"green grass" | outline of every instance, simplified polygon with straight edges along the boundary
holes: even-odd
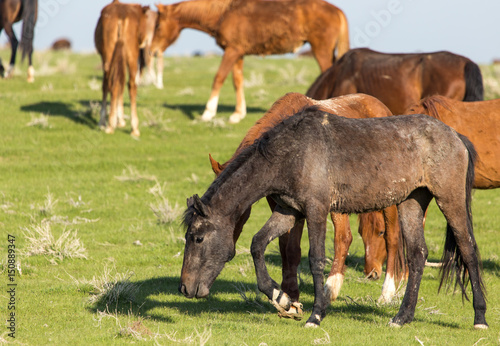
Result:
[[[19,73],[12,80],[0,80],[0,103],[2,107],[0,134],[0,226],[3,231],[0,241],[0,318],[8,319],[7,268],[7,234],[14,235],[20,272],[16,272],[16,341],[25,344],[114,344],[133,343],[238,345],[373,344],[418,344],[488,345],[500,343],[500,263],[498,252],[500,190],[478,191],[474,194],[474,225],[484,267],[484,279],[488,292],[488,331],[473,331],[473,310],[470,302],[462,303],[461,295],[450,292],[437,293],[439,274],[436,268],[425,268],[414,322],[400,329],[390,329],[386,324],[398,311],[399,303],[380,306],[375,303],[381,291],[382,280],[371,282],[363,278],[363,245],[356,231],[349,256],[345,282],[338,300],[330,306],[320,329],[303,329],[304,322],[280,319],[265,297],[257,292],[255,275],[249,248],[252,237],[270,215],[266,202],[257,203],[237,246],[238,254],[224,269],[212,287],[210,297],[205,300],[188,300],[177,292],[182,262],[184,232],[178,222],[160,222],[151,208],[166,200],[173,207],[184,209],[186,198],[196,193],[203,194],[213,179],[208,152],[220,161],[228,160],[247,130],[277,98],[290,91],[305,92],[319,71],[312,59],[245,58],[246,91],[249,115],[238,125],[228,125],[227,120],[234,108],[234,92],[229,79],[222,90],[217,118],[225,121],[208,124],[199,122],[220,58],[166,58],[165,90],[141,86],[138,98],[141,138],[135,141],[129,134],[130,129],[119,130],[113,135],[107,135],[97,129],[101,79],[100,60],[97,55],[82,55],[63,53],[38,53],[35,58],[38,73],[34,84],[25,83],[25,66],[18,66]],[[55,243],[65,231],[74,233],[85,249],[85,258],[72,258],[54,244],[48,244],[46,254],[27,256],[29,231],[48,223]],[[428,216],[426,234],[431,261],[441,257],[444,234],[444,220],[433,203]],[[308,243],[304,236],[300,288],[306,316],[310,313],[314,299],[312,281],[306,256]],[[281,273],[277,242],[273,242],[266,253],[269,272],[279,282]],[[333,257],[333,233],[330,225],[327,237],[327,255]],[[114,286],[122,290],[114,291],[119,301],[100,293]],[[2,325],[0,341],[12,341]],[[0,54],[6,61],[9,53],[3,50]],[[353,216],[352,229],[357,230],[356,220]]]

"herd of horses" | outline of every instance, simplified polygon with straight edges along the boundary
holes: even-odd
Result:
[[[366,49],[350,49],[347,18],[340,9],[323,0],[188,0],[169,5],[156,4],[157,9],[115,1],[103,8],[95,30],[95,45],[102,59],[103,76],[100,124],[108,134],[124,125],[123,95],[128,74],[132,135],[140,136],[136,102],[138,76],[151,75],[159,88],[163,87],[163,53],[178,37],[184,28],[200,30],[212,36],[224,51],[202,119],[209,122],[216,114],[220,88],[231,71],[236,95],[236,108],[229,121],[236,124],[247,115],[243,85],[243,60],[245,55],[267,55],[294,52],[308,41],[321,72],[305,94],[289,93],[280,98],[249,130],[232,157],[222,165],[209,155],[216,178],[202,197],[195,195],[189,198],[184,218],[186,241],[179,291],[189,298],[207,297],[214,281],[225,265],[235,254],[235,245],[256,201],[265,196],[273,214],[253,238],[251,248],[259,288],[277,309],[280,316],[301,319],[303,314],[297,275],[301,254],[300,242],[306,220],[308,227],[310,269],[313,277],[315,300],[306,326],[319,326],[326,313],[327,305],[336,299],[343,283],[348,251],[352,238],[348,214],[359,214],[359,231],[365,244],[365,275],[372,279],[379,279],[386,260],[386,273],[379,302],[392,301],[398,281],[407,279],[406,291],[399,311],[391,321],[391,326],[401,326],[413,320],[419,287],[428,253],[424,237],[424,222],[428,204],[434,197],[447,222],[446,237],[441,265],[441,285],[454,279],[465,297],[467,284],[472,286],[475,329],[488,329],[480,258],[473,232],[471,206],[471,189],[500,188],[500,100],[485,101],[481,71],[470,59],[448,52],[409,54],[385,54]],[[17,44],[11,25],[22,18],[24,22],[21,46],[31,63],[33,29],[36,18],[36,0],[0,0],[2,27],[10,37],[13,51],[8,75],[12,72]],[[264,259],[265,247],[278,237],[282,263],[282,281],[281,286],[268,275]],[[328,279],[324,285],[326,220],[329,213],[333,222],[335,254]],[[110,97],[110,111],[107,117],[108,93]],[[156,73],[152,66],[157,57]]]

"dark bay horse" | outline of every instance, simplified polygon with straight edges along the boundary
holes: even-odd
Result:
[[[220,90],[231,69],[233,74],[233,82],[236,92],[236,108],[229,121],[235,124],[246,116],[246,106],[243,88],[243,59],[245,55],[260,55],[283,54],[298,50],[305,42],[309,42],[314,56],[319,64],[321,71],[325,71],[333,62],[335,58],[334,52],[337,48],[337,58],[342,56],[349,48],[348,29],[347,19],[342,11],[324,0],[190,0],[168,5],[157,5],[159,16],[159,23],[156,30],[153,45],[153,52],[163,51],[176,40],[182,29],[189,28],[202,31],[215,38],[216,42],[225,52],[213,83],[211,93],[202,117],[203,121],[208,121],[216,115]]]
[[[106,133],[113,133],[116,127],[125,127],[123,112],[123,97],[126,75],[128,69],[129,77],[128,87],[130,98],[132,135],[138,137],[140,133],[138,126],[139,122],[137,114],[136,101],[137,90],[136,77],[138,68],[139,50],[152,42],[157,15],[149,7],[136,4],[123,4],[115,0],[112,3],[103,8],[95,30],[94,40],[97,51],[101,55],[103,70],[103,81],[102,90],[103,94],[99,125],[105,128]],[[106,126],[107,94],[111,94],[111,104],[109,118]]]
[[[21,42],[20,42],[22,53],[22,60],[28,55],[28,82],[34,82],[34,68],[32,64],[33,43],[34,35],[34,28],[36,23],[37,17],[38,0],[0,0],[0,31],[3,29],[8,37],[11,47],[11,57],[9,67],[6,74],[3,65],[0,60],[0,74],[8,78],[13,75],[18,45],[19,43],[13,30],[13,24],[22,20],[23,21]]]
[[[305,107],[316,105],[320,110],[351,118],[369,118],[391,116],[392,114],[387,107],[374,97],[363,94],[353,94],[320,101],[314,100],[299,93],[288,93],[276,101],[267,113],[250,128],[237,149],[230,159],[221,165],[209,155],[213,171],[217,176],[246,148],[260,138],[262,134],[276,126]],[[297,279],[297,270],[301,257],[300,241],[303,229],[303,222],[299,222],[290,232],[280,236],[279,243],[282,260],[282,290],[290,296],[293,305],[288,313],[280,312],[281,317],[292,317],[296,319],[301,319],[301,306],[299,302],[299,291]],[[335,233],[334,242],[334,255],[333,264],[325,288],[326,295],[332,302],[336,299],[342,286],[346,267],[345,263],[352,240],[348,214],[337,214],[332,212],[331,216],[334,226]],[[383,286],[382,296],[392,296],[396,289],[394,280],[398,275],[404,263],[400,239],[389,239],[386,247],[389,251],[386,279]],[[399,237],[399,228],[397,224],[397,211],[394,207],[385,211],[382,222],[383,228],[391,230],[387,234]],[[235,244],[250,214],[251,209],[250,207],[237,222],[233,237]],[[266,197],[272,211],[277,206],[272,198]]]
[[[409,115],[368,119],[350,119],[327,113],[311,107],[287,119],[264,134],[257,142],[243,150],[214,181],[201,198],[196,195],[189,199],[183,222],[187,226],[186,241],[179,291],[188,298],[202,298],[208,296],[211,287],[224,265],[236,255],[233,234],[236,223],[254,202],[266,196],[271,196],[277,205],[268,221],[253,238],[251,251],[255,266],[258,288],[275,304],[286,310],[290,309],[291,299],[268,274],[263,253],[270,242],[288,231],[304,218],[307,222],[310,247],[309,262],[313,278],[315,297],[312,313],[305,326],[318,326],[325,316],[328,300],[323,289],[325,258],[326,218],[331,211],[339,213],[357,213],[377,210],[397,204],[407,252],[409,275],[406,291],[399,311],[391,321],[391,325],[400,326],[413,321],[419,288],[428,251],[426,247],[422,222],[426,207],[434,197],[447,222],[446,239],[444,249],[441,285],[454,277],[466,297],[465,285],[471,283],[473,295],[474,325],[477,329],[488,328],[485,317],[486,307],[477,246],[474,237],[470,208],[475,156],[473,145],[464,137],[443,123],[425,115]]]
[[[478,101],[483,100],[484,94],[481,71],[478,66],[468,58],[444,51],[432,53],[402,54],[386,54],[363,48],[351,50],[318,77],[305,94],[313,99],[324,99],[351,93],[363,93],[371,95],[379,99],[390,109],[393,114],[403,114],[407,107],[427,96],[440,95],[462,101]]]
[[[491,189],[500,187],[500,99],[487,101],[467,102],[456,101],[442,96],[433,96],[424,99],[406,109],[405,114],[426,114],[442,121],[460,133],[468,137],[474,145],[478,154],[478,161],[475,167],[475,176],[473,187],[477,189]],[[364,242],[366,254],[365,259],[370,262],[370,265],[381,269],[387,255],[386,245],[379,233],[385,232],[384,218],[380,213],[374,212],[360,215],[360,225],[359,230]]]

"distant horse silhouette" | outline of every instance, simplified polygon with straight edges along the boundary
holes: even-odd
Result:
[[[491,189],[500,187],[500,99],[495,100],[472,102],[463,102],[454,100],[441,96],[433,96],[424,99],[406,109],[405,114],[426,114],[442,121],[460,133],[468,137],[474,145],[478,154],[478,161],[475,167],[475,176],[473,187],[477,189]],[[366,258],[377,266],[381,268],[387,254],[386,245],[379,233],[385,232],[382,213],[375,212],[361,215],[359,230],[364,242],[366,253]]]
[[[116,127],[125,127],[123,112],[123,95],[127,70],[129,74],[128,86],[130,98],[132,136],[139,136],[138,119],[136,105],[137,86],[135,81],[138,69],[139,49],[151,43],[157,16],[149,7],[136,4],[123,4],[116,0],[103,8],[95,30],[94,39],[97,50],[101,56],[103,65],[103,98],[99,125],[105,128],[106,133],[113,133]],[[109,92],[111,96],[111,105],[108,123],[106,127],[106,118],[107,96]]]
[[[355,94],[319,101],[311,99],[299,93],[288,93],[276,101],[266,114],[250,128],[237,149],[230,159],[221,165],[209,155],[214,173],[219,176],[226,167],[246,148],[254,143],[262,134],[276,126],[289,117],[306,107],[315,105],[321,110],[334,113],[349,118],[366,118],[390,116],[392,115],[388,108],[375,98],[364,94]],[[297,279],[297,270],[301,257],[300,243],[303,229],[303,222],[299,222],[290,232],[280,236],[279,243],[282,260],[282,290],[289,295],[293,302],[292,311],[281,313],[281,317],[301,318],[301,306],[297,303],[299,299],[299,291]],[[325,291],[330,301],[334,301],[338,296],[343,282],[345,270],[345,263],[352,240],[352,235],[347,214],[337,214],[332,212],[331,216],[335,231],[333,264],[325,287]],[[396,289],[394,279],[402,268],[404,261],[399,239],[387,239],[389,252],[386,280],[383,285],[382,296],[393,295]],[[387,232],[399,238],[399,227],[395,223],[397,219],[397,211],[394,207],[385,211],[384,228],[390,229],[395,228],[393,232]],[[250,206],[237,222],[234,232],[234,242],[238,239],[243,227],[250,215],[251,209]],[[272,211],[277,206],[272,198],[266,197]]]
[[[51,46],[51,50],[57,51],[64,50],[71,50],[71,42],[69,39],[65,38],[61,38],[53,42],[53,43]]]
[[[6,73],[0,59],[0,74],[5,77],[9,78],[13,75],[18,45],[18,41],[13,30],[13,24],[22,20],[23,22],[21,43],[22,57],[23,61],[26,55],[28,58],[28,82],[34,82],[34,68],[32,64],[33,43],[34,35],[34,29],[37,18],[37,14],[38,0],[0,0],[0,32],[3,28],[8,37],[11,47],[11,56],[9,68]]]
[[[278,204],[267,222],[253,238],[251,249],[259,290],[283,310],[289,310],[292,300],[269,275],[265,262],[265,249],[272,240],[284,234],[305,218],[308,226],[309,258],[315,293],[313,310],[305,326],[318,326],[325,315],[329,300],[323,290],[325,259],[326,220],[329,213],[357,213],[376,210],[397,204],[407,252],[409,279],[400,309],[390,324],[400,326],[413,321],[424,265],[428,254],[422,224],[424,212],[431,200],[435,199],[447,221],[446,239],[444,249],[441,285],[453,277],[466,297],[465,284],[471,283],[473,295],[474,325],[478,330],[488,328],[485,317],[486,308],[477,245],[474,238],[471,216],[471,194],[474,171],[475,151],[470,141],[443,123],[425,115],[408,115],[366,119],[351,119],[327,113],[311,107],[287,119],[267,132],[254,144],[243,150],[215,180],[201,198],[196,195],[189,199],[183,222],[187,227],[185,248],[179,291],[189,298],[202,298],[208,296],[211,286],[225,264],[235,256],[234,230],[236,223],[250,206],[263,197],[270,196]]]
[[[182,29],[189,28],[200,30],[215,38],[216,42],[225,52],[213,83],[211,93],[202,117],[203,121],[208,121],[216,115],[220,89],[232,68],[233,82],[236,92],[236,108],[229,121],[236,124],[246,116],[246,106],[243,88],[243,59],[245,55],[264,55],[289,53],[300,48],[305,42],[309,42],[314,55],[323,72],[333,63],[335,57],[334,52],[337,48],[337,57],[342,56],[349,48],[347,21],[343,11],[323,0],[291,0],[287,1],[275,0],[190,0],[168,5],[158,5],[159,21],[153,44],[153,52],[162,52],[177,39]]]
[[[390,109],[393,114],[402,114],[408,106],[427,96],[440,95],[462,101],[476,101],[483,100],[484,95],[482,76],[479,67],[469,59],[449,52],[422,53],[412,54],[386,54],[363,48],[351,50],[326,71],[321,74],[310,87],[306,95],[315,99],[324,99],[351,93],[363,93],[371,95],[379,99]]]

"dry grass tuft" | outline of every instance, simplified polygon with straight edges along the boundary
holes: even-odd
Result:
[[[31,127],[35,127],[43,129],[49,129],[52,127],[49,123],[49,116],[42,113],[37,117],[35,117],[32,113],[31,116],[31,121],[26,124],[26,126]]]
[[[135,297],[139,289],[138,285],[130,281],[130,279],[135,273],[128,271],[124,273],[112,273],[110,269],[106,266],[105,266],[100,276],[93,276],[91,280],[83,279],[79,280],[72,277],[75,284],[85,286],[90,286],[91,290],[90,291],[91,296],[88,301],[91,305],[100,302],[109,306],[113,304],[117,304],[120,301],[132,302],[135,301]]]
[[[182,210],[177,203],[173,206],[169,203],[168,199],[164,195],[164,191],[165,187],[163,186],[157,181],[154,187],[152,187],[149,191],[155,198],[157,203],[151,203],[150,207],[157,219],[158,224],[168,224],[174,222],[176,222],[181,215],[182,214]]]
[[[29,228],[24,228],[23,232],[27,243],[26,248],[23,252],[26,256],[45,255],[61,261],[65,258],[83,258],[87,259],[86,254],[86,250],[77,236],[77,231],[64,231],[60,237],[56,240],[52,232],[50,222],[43,222],[39,225],[33,225]],[[55,260],[50,262],[55,264]]]
[[[141,173],[134,167],[132,166],[127,166],[122,172],[122,176],[115,176],[115,180],[116,179],[121,182],[129,182],[150,181],[155,181],[157,180],[155,176]]]

